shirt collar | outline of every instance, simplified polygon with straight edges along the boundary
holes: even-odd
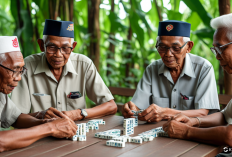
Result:
[[[187,52],[185,59],[184,67],[180,76],[183,76],[185,74],[189,76],[189,77],[196,78],[193,68],[191,59],[189,54]],[[169,77],[168,73],[170,73],[168,69],[163,62],[162,62],[160,67],[158,71],[158,73],[159,75],[163,73],[165,75],[163,76]]]
[[[51,71],[48,66],[46,59],[45,53],[43,53],[40,61],[35,70],[34,74],[36,74],[43,73],[43,72],[48,76],[52,77],[53,75]],[[72,63],[70,58],[69,58],[67,63],[65,65],[63,70],[63,74],[62,74],[63,76],[67,75],[68,72],[72,73],[76,75],[78,75],[75,70]]]

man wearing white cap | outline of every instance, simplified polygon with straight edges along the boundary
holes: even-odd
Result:
[[[76,134],[77,127],[73,121],[66,116],[60,112],[56,112],[59,116],[64,118],[45,120],[40,120],[26,114],[21,114],[21,112],[9,98],[8,96],[17,85],[21,79],[21,75],[25,73],[26,69],[24,66],[24,61],[19,46],[18,41],[16,36],[1,36],[0,39],[0,112],[1,116],[0,121],[0,127],[9,128],[11,125],[17,128],[24,128],[31,127],[27,129],[17,129],[8,131],[4,131],[0,132],[0,152],[25,147],[42,138],[48,136],[53,136],[58,138],[71,137]],[[62,127],[64,129],[59,129]]]
[[[81,120],[85,118],[91,118],[113,114],[117,113],[117,106],[111,93],[103,81],[91,59],[81,54],[75,53],[72,52],[77,44],[74,40],[74,24],[70,21],[64,21],[46,20],[45,23],[43,35],[43,39],[38,39],[38,43],[42,52],[42,53],[31,55],[25,58],[25,65],[28,69],[26,74],[22,77],[22,81],[20,81],[18,86],[12,93],[12,101],[17,102],[17,107],[24,113],[28,113],[33,116],[39,118],[48,118],[57,117],[54,108],[61,111],[73,120]],[[86,96],[98,106],[86,109]]]
[[[221,111],[207,116],[199,117],[198,119],[194,118],[190,118],[182,114],[179,114],[173,117],[166,123],[165,123],[163,127],[166,132],[167,130],[169,137],[192,140],[212,144],[232,146],[232,100],[227,104],[226,108]],[[211,49],[214,54],[222,67],[228,74],[232,74],[232,19],[232,14],[228,14],[216,18],[211,21],[211,26],[216,30],[214,34],[213,41],[213,46]],[[228,152],[229,150],[226,146],[223,152]]]

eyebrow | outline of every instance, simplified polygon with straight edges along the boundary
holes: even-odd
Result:
[[[182,45],[179,43],[173,43],[170,45]],[[163,45],[167,45],[165,44],[161,42],[160,41],[159,45],[162,44]]]
[[[51,42],[50,42],[45,46],[57,46],[57,45]],[[65,43],[64,45],[63,43],[61,47],[65,46],[69,46],[69,43]]]

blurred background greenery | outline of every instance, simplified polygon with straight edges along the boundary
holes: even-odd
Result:
[[[223,93],[223,88],[219,88],[223,81],[223,73],[219,72],[219,64],[215,57],[208,48],[212,47],[212,39],[214,31],[210,27],[210,20],[215,17],[219,16],[218,0],[5,0],[0,1],[0,35],[16,35],[18,36],[22,52],[25,57],[32,54],[41,53],[37,44],[37,39],[42,37],[44,23],[45,19],[68,20],[74,22],[75,41],[77,41],[77,46],[73,52],[84,54],[90,57],[94,62],[100,74],[107,86],[135,88],[143,73],[147,65],[160,58],[155,48],[158,27],[159,21],[166,20],[180,20],[188,22],[192,24],[191,29],[191,40],[195,42],[191,53],[204,57],[212,63],[215,73],[215,77],[217,81],[219,93]],[[131,98],[116,97],[119,101],[124,102]]]

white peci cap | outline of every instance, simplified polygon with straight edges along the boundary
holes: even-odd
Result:
[[[11,52],[16,51],[20,51],[20,49],[18,41],[17,36],[0,36],[0,54],[3,53]]]

